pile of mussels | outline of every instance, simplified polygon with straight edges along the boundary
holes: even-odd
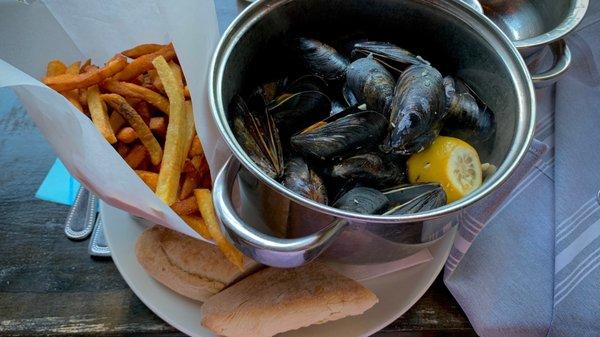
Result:
[[[268,175],[299,195],[344,210],[365,214],[401,215],[429,210],[446,205],[447,199],[442,187],[436,183],[411,185],[406,183],[406,161],[409,155],[419,152],[429,146],[440,133],[451,135],[471,143],[481,143],[493,138],[495,131],[494,114],[463,81],[449,76],[445,77],[427,61],[395,45],[384,42],[356,42],[349,59],[330,46],[314,39],[298,38],[293,40],[290,49],[306,74],[293,80],[283,79],[260,85],[244,96],[236,95],[230,105],[230,123],[238,141],[257,165]]]

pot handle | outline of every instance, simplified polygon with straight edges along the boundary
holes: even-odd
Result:
[[[539,74],[531,74],[532,80],[536,88],[542,88],[553,84],[559,80],[566,72],[570,66],[572,59],[570,50],[564,39],[562,39],[555,42],[550,45],[551,50],[555,57],[555,63],[552,69]]]
[[[240,163],[235,157],[231,156],[216,177],[213,192],[213,199],[217,216],[225,233],[227,233],[231,242],[246,255],[263,264],[281,268],[292,268],[308,263],[321,254],[333,241],[349,222],[337,219],[318,232],[304,237],[292,239],[283,239],[274,237],[261,232],[246,223],[237,213],[231,201],[231,195],[237,175],[241,167]]]

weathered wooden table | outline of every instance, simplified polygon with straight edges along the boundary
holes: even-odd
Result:
[[[67,336],[176,336],[182,335],[151,312],[131,291],[110,259],[93,259],[87,253],[88,242],[73,243],[64,236],[63,227],[68,207],[34,199],[34,194],[54,160],[54,153],[11,93],[5,89],[0,89],[0,331],[0,336],[30,336],[34,335]],[[381,331],[377,336],[476,336],[467,319],[439,278],[421,300],[405,315]],[[216,0],[222,31],[244,5],[233,0]]]

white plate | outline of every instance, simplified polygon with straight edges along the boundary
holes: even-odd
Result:
[[[425,292],[431,285],[441,270],[449,253],[455,233],[453,230],[434,245],[430,250],[434,259],[426,263],[363,282],[362,284],[373,291],[379,297],[379,303],[362,315],[292,331],[281,335],[282,337],[317,336],[321,337],[354,336],[368,336],[380,330],[395,320],[408,310]],[[135,241],[146,227],[136,221],[124,211],[102,204],[101,213],[105,227],[105,235],[117,268],[133,291],[154,313],[179,330],[191,336],[204,337],[215,336],[201,326],[201,303],[190,300],[173,292],[150,277],[137,262],[134,250]]]

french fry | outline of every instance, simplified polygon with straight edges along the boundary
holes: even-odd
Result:
[[[159,91],[163,93],[165,93],[165,90],[163,85],[160,79],[161,78],[157,76],[153,78],[152,82],[152,86],[158,90]]]
[[[126,163],[132,168],[137,170],[148,156],[148,152],[145,146],[141,144],[137,144],[128,152],[125,158]]]
[[[177,79],[177,82],[181,84],[183,87],[183,74],[181,69],[179,65],[170,60],[169,65],[171,68]],[[161,80],[159,76],[154,76],[153,78],[152,85],[158,90],[164,93],[165,93],[165,90]],[[184,95],[185,96],[183,97],[189,98],[189,90],[187,90],[187,87],[184,87]],[[187,92],[187,97],[186,96],[186,90]]]
[[[81,89],[77,91],[79,91],[78,98],[79,103],[83,106],[86,105],[87,105],[87,90],[83,89]]]
[[[167,123],[165,117],[152,117],[149,122],[149,127],[152,132],[156,135],[158,135],[162,137],[165,137],[167,129]]]
[[[113,111],[111,115],[110,114],[109,122],[113,131],[117,132],[126,124],[126,120],[116,111]]]
[[[79,110],[84,113],[85,113],[83,106],[80,103],[78,99],[78,96],[75,97],[71,94],[73,93],[65,93],[63,96],[68,100]]]
[[[84,112],[83,104],[79,101],[79,91],[77,89],[73,90],[67,91],[60,93],[65,97],[78,109],[82,112]],[[73,63],[67,67],[64,74],[69,75],[75,75],[79,74],[79,71],[81,62],[78,61]]]
[[[149,104],[145,101],[141,101],[134,106],[134,108],[140,115],[146,124],[149,125],[150,120],[152,117],[152,112]]]
[[[184,215],[180,217],[184,220],[188,226],[189,226],[205,239],[207,240],[211,240],[212,238],[208,229],[202,217],[194,215],[190,215],[188,216]]]
[[[83,73],[87,71],[92,64],[91,65],[91,60],[89,57],[81,66],[79,70],[79,73]]]
[[[120,72],[114,76],[114,79],[120,81],[127,81],[131,80],[135,78],[141,74],[153,68],[153,60],[161,55],[166,61],[173,59],[175,56],[175,51],[172,44],[170,44],[153,53],[147,54],[139,57],[135,59],[130,63]]]
[[[122,158],[125,158],[129,151],[129,147],[127,144],[121,143],[117,143],[116,146],[116,150]]]
[[[126,82],[121,82],[109,79],[103,82],[101,85],[105,90],[127,97],[137,98],[145,101],[151,104],[168,115],[169,113],[169,100],[160,94],[143,86]]]
[[[184,101],[185,111],[185,115],[186,113],[184,128],[183,130],[184,138],[182,157],[182,163],[185,161],[192,145],[193,140],[196,135],[194,120],[191,101]]]
[[[158,174],[153,172],[145,171],[141,170],[137,170],[135,171],[144,183],[153,191],[155,191],[158,178]]]
[[[188,154],[188,157],[192,158],[196,156],[199,156],[203,154],[203,150],[202,145],[197,135],[195,135],[192,142],[190,150]]]
[[[133,128],[129,127],[123,127],[118,133],[116,137],[118,141],[128,144],[133,142],[138,138],[137,134]]]
[[[193,192],[200,184],[200,177],[197,171],[193,171],[195,172],[186,173],[185,178],[180,191],[179,199],[184,199],[189,197]]]
[[[198,204],[196,199],[193,195],[185,199],[177,201],[171,205],[171,207],[176,214],[181,215],[190,215],[198,212]]]
[[[122,96],[115,94],[104,94],[100,96],[106,102],[125,119],[136,132],[143,145],[147,148],[153,165],[157,165],[161,162],[163,155],[162,148],[150,130],[141,117]]]
[[[111,144],[116,143],[117,139],[113,130],[110,123],[108,114],[105,106],[102,101],[100,97],[100,93],[99,89],[97,85],[93,85],[87,89],[87,103],[90,113],[91,118],[95,126],[103,137]]]
[[[65,72],[65,74],[74,75],[76,75],[80,73],[79,70],[80,70],[81,62],[79,61],[77,61],[68,66]]]
[[[48,62],[47,67],[46,76],[56,76],[61,75],[66,73],[67,67],[63,62],[57,59]]]
[[[170,101],[170,106],[169,123],[166,136],[165,143],[164,159],[159,174],[159,178],[156,193],[157,197],[168,205],[173,204],[176,200],[178,192],[180,176],[184,157],[187,153],[185,146],[189,122],[186,121],[188,113],[184,103],[183,89],[177,82],[176,78],[164,57],[160,56],[152,61],[164,86]]]
[[[191,98],[191,94],[187,85],[186,87],[185,85],[184,90],[184,96],[186,99],[190,99]]]
[[[108,62],[104,67],[80,74],[74,75],[66,74],[54,76],[47,76],[42,79],[44,83],[55,90],[60,91],[66,91],[76,89],[89,87],[100,82],[124,69],[127,65],[127,59],[122,55],[117,55]]]
[[[194,194],[198,204],[198,208],[213,239],[221,251],[227,258],[231,262],[241,270],[243,269],[243,263],[244,259],[243,254],[232,245],[225,237],[222,232],[216,216],[210,190],[206,189],[195,189]]]
[[[197,171],[199,171],[201,170],[202,160],[204,159],[204,155],[197,155],[199,156],[195,156],[190,159],[190,162],[194,167]]]
[[[130,58],[137,58],[144,55],[156,52],[161,49],[165,47],[165,45],[157,44],[140,44],[130,49],[123,51],[122,54]]]
[[[183,73],[181,68],[179,65],[172,61],[168,62],[169,66],[173,72],[177,80],[177,83],[184,87],[183,77]]]

